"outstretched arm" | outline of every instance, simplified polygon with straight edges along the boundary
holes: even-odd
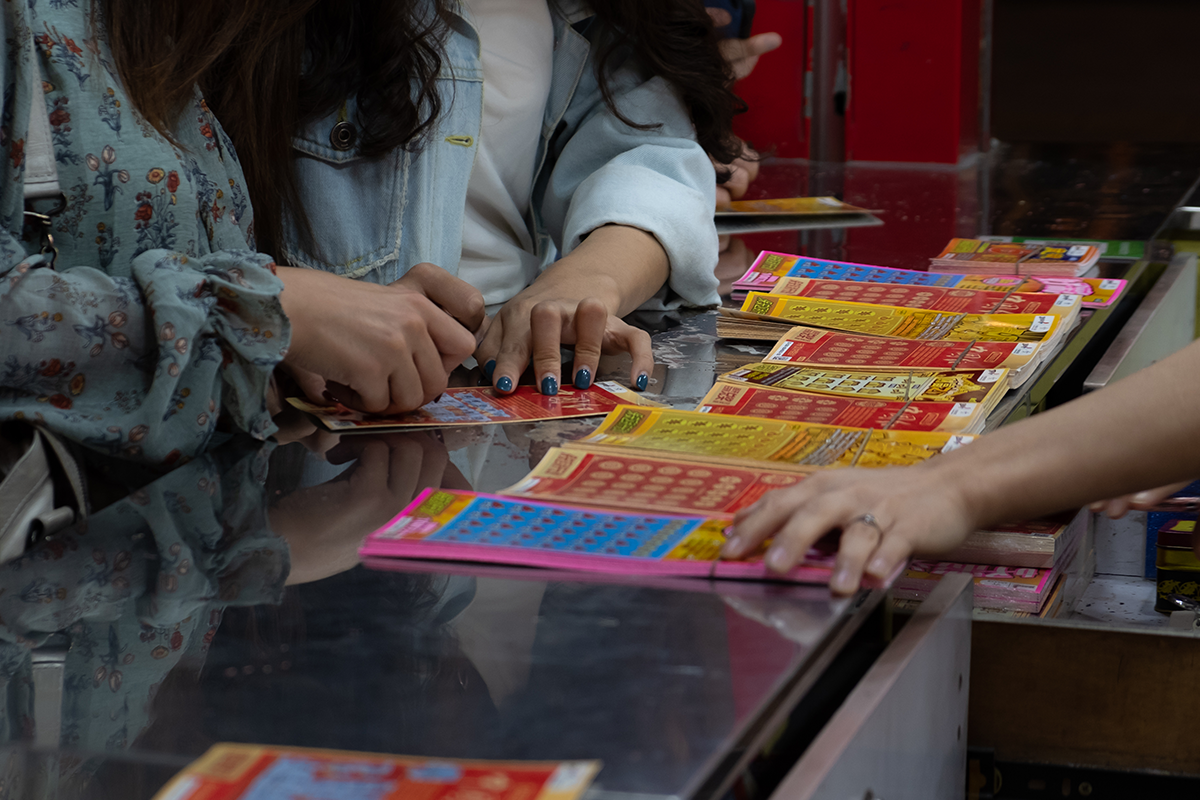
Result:
[[[797,486],[772,493],[736,517],[726,556],[741,557],[767,538],[776,539],[767,556],[769,567],[784,572],[800,560],[811,544],[831,530],[844,530],[832,586],[840,594],[856,590],[864,571],[881,579],[912,554],[932,554],[951,550],[976,528],[999,522],[1025,519],[1200,476],[1200,341],[1110,387],[992,433],[966,447],[917,466],[899,469],[834,471],[813,476]],[[865,513],[878,520],[879,529],[860,521]]]

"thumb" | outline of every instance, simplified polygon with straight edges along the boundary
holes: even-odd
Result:
[[[325,405],[329,403],[329,397],[327,393],[325,379],[317,374],[301,368],[290,366],[289,371],[298,388],[310,402],[320,405]]]

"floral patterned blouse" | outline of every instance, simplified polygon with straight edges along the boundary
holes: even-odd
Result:
[[[99,451],[161,464],[200,452],[212,437],[219,417],[261,439],[275,431],[264,402],[271,372],[286,350],[291,331],[277,299],[282,287],[269,257],[254,251],[252,216],[242,172],[232,145],[198,92],[174,128],[178,147],[157,132],[133,108],[116,73],[109,47],[96,29],[89,0],[13,0],[0,5],[5,52],[0,67],[3,92],[0,143],[0,421],[25,418]],[[59,252],[56,268],[49,267],[36,242],[22,242],[24,150],[30,112],[47,114],[66,208],[52,223]],[[29,71],[41,64],[44,98],[31,98]]]

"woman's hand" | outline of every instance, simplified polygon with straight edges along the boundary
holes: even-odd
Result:
[[[812,475],[793,487],[770,492],[752,506],[737,513],[722,555],[727,558],[743,558],[769,539],[774,539],[765,557],[769,569],[784,574],[800,563],[813,545],[828,533],[842,531],[831,588],[836,594],[849,594],[857,590],[865,573],[882,581],[914,553],[931,554],[948,552],[960,544],[979,524],[964,494],[926,464],[900,468],[835,470]],[[875,523],[863,519],[869,514]]]
[[[728,207],[730,202],[741,199],[747,192],[751,183],[757,178],[760,170],[760,158],[758,153],[743,141],[742,146],[742,155],[730,164],[724,165],[713,160],[714,168],[719,172],[724,169],[729,171],[729,178],[723,183],[716,185],[716,207],[718,211]]]
[[[285,287],[280,299],[292,325],[292,341],[283,364],[310,398],[320,403],[326,391],[344,405],[370,413],[398,413],[412,410],[432,400],[446,388],[449,373],[474,351],[476,342],[474,333],[483,321],[483,299],[473,287],[434,266],[425,264],[414,267],[403,279],[387,286],[352,280],[316,270],[280,267],[279,274]]]
[[[732,69],[735,80],[740,80],[751,75],[761,56],[777,49],[782,45],[783,40],[779,33],[768,32],[754,35],[746,39],[729,38],[721,40],[719,44],[720,52]]]
[[[511,393],[532,359],[536,380],[542,394],[555,395],[563,379],[560,346],[574,346],[575,353],[570,380],[579,389],[589,388],[596,374],[600,355],[628,352],[632,358],[630,381],[638,390],[645,390],[654,364],[649,334],[620,320],[659,289],[668,275],[667,256],[652,235],[636,229],[613,225],[597,229],[570,254],[544,271],[535,282],[508,302],[492,320],[475,355],[493,386],[502,393]]]

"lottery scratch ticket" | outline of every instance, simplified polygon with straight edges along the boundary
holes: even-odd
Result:
[[[703,399],[697,410],[702,412],[790,421],[897,431],[941,431],[959,433],[980,433],[987,420],[987,408],[980,403],[926,402],[842,397],[772,389],[718,382]]]
[[[1010,388],[1020,386],[1038,364],[1042,356],[1042,345],[1034,343],[967,342],[923,342],[854,335],[805,327],[795,327],[782,337],[764,360],[768,362],[804,365],[827,369],[838,368],[852,370],[894,370],[908,368],[935,370],[981,370],[1008,368]]]
[[[719,208],[716,214],[718,218],[739,214],[777,214],[800,215],[820,215],[854,213],[867,213],[867,209],[851,205],[833,197],[797,197],[773,199],[732,201]]]
[[[768,291],[783,277],[809,278],[870,283],[900,284],[982,290],[1009,290],[1022,293],[1039,293],[1079,295],[1084,308],[1101,308],[1113,305],[1121,295],[1128,281],[1116,279],[1002,275],[979,275],[936,273],[826,260],[769,251],[764,251],[741,278],[732,285],[735,292]]]
[[[289,398],[289,404],[315,417],[326,429],[337,432],[369,431],[374,432],[432,427],[463,426],[583,417],[604,415],[622,403],[658,405],[614,382],[602,382],[585,391],[564,386],[555,397],[543,395],[532,386],[521,386],[510,395],[500,394],[490,387],[452,388],[447,390],[438,401],[406,414],[394,416],[371,415],[341,406],[316,406],[298,398]]]
[[[760,558],[768,543],[745,560],[727,561],[718,558],[731,518],[647,513],[629,513],[449,490],[427,489],[389,523],[369,536],[359,553],[365,557],[467,561],[623,574],[755,579],[774,578],[802,582],[828,583],[835,554],[812,549],[801,564],[782,577],[768,571]]]
[[[527,762],[471,761],[400,756],[300,748],[278,748],[240,744],[217,744],[166,785],[153,800],[412,800],[454,800],[467,797],[494,800],[579,800],[601,767],[597,761]]]
[[[1070,323],[1077,317],[1081,304],[1079,295],[1017,293],[1004,290],[973,290],[956,288],[786,277],[779,279],[769,294],[846,302],[853,302],[956,313],[977,314],[1050,314],[1063,317]]]
[[[1062,319],[1053,315],[1010,314],[990,315],[951,313],[877,305],[780,296],[751,292],[743,304],[741,312],[782,322],[867,335],[927,341],[935,341],[1039,343],[1053,339],[1058,333]]]
[[[763,362],[746,366],[720,376],[721,381],[750,384],[758,387],[860,398],[887,400],[978,403],[991,407],[1004,395],[1009,386],[1008,370],[1001,369],[948,372],[936,370],[884,371],[854,371],[822,369],[778,363]]]
[[[517,484],[501,491],[502,495],[549,500],[573,504],[626,509],[633,508],[674,513],[720,515],[731,514],[754,503],[769,490],[795,485],[804,477],[794,472],[775,471],[761,467],[682,463],[677,459],[665,459],[646,454],[552,448],[530,474]]]
[[[829,467],[906,465],[928,459],[943,451],[971,441],[974,437],[949,434],[878,430],[665,409],[651,409],[623,406],[611,412],[592,435],[565,446],[628,448],[676,453],[682,457],[722,463],[769,462],[773,468],[809,471]]]

